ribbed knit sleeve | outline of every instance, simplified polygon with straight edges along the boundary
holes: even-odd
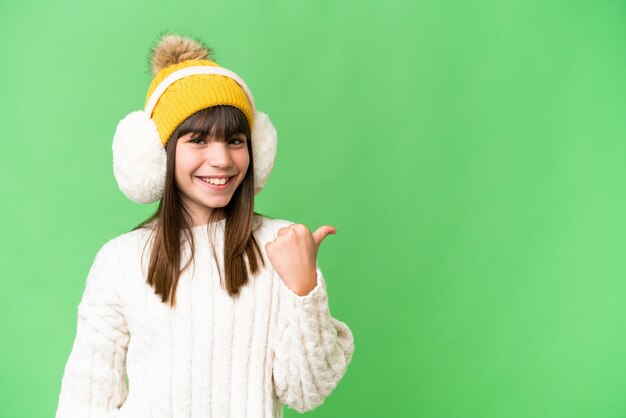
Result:
[[[311,410],[322,404],[325,398],[331,393],[345,373],[354,351],[353,335],[347,325],[332,317],[329,310],[327,288],[321,272],[317,267],[317,285],[308,295],[300,296],[287,287],[277,274],[276,278],[279,282],[279,294],[277,328],[273,346],[273,380],[275,395],[287,406],[301,413]]]
[[[117,286],[121,281],[121,270],[120,260],[114,247],[107,242],[98,252],[88,274],[84,291],[78,307],[77,329],[73,346],[64,370],[56,415],[56,418],[115,418],[119,408],[124,402],[128,393],[125,377],[126,373],[126,356],[129,339],[129,332]]]

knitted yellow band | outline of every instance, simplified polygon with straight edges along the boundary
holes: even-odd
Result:
[[[228,105],[233,106],[241,110],[248,120],[251,130],[253,125],[252,107],[244,90],[236,81],[226,76],[213,74],[196,74],[176,81],[166,89],[159,99],[152,114],[152,118],[157,128],[161,141],[164,146],[175,129],[187,118],[199,110],[216,105]],[[159,84],[169,75],[178,70],[189,67],[203,65],[220,67],[215,63],[208,60],[187,60],[161,69],[152,81],[147,94],[146,103]]]

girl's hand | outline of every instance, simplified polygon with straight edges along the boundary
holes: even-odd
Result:
[[[276,239],[265,244],[265,250],[272,265],[287,287],[300,296],[305,296],[315,288],[317,280],[317,254],[322,240],[329,234],[336,234],[336,229],[329,225],[322,226],[313,233],[303,224],[292,224],[278,230]]]

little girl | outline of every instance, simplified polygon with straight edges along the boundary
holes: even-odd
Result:
[[[119,187],[128,198],[139,203],[160,202],[155,214],[132,230],[106,242],[95,256],[78,309],[77,334],[63,375],[56,418],[241,418],[282,417],[283,403],[302,413],[317,408],[332,391],[346,372],[354,350],[353,335],[347,325],[330,316],[326,283],[316,262],[319,246],[326,236],[337,231],[326,225],[312,232],[304,225],[264,216],[254,211],[254,196],[261,191],[273,167],[276,150],[276,132],[268,116],[256,110],[252,94],[240,77],[215,63],[211,50],[198,40],[167,34],[152,47],[151,62],[154,78],[147,93],[145,110],[130,113],[118,125],[113,140],[113,169]]]

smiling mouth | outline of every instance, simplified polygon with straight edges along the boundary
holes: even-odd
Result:
[[[218,187],[224,187],[230,184],[231,180],[235,177],[233,176],[232,176],[225,179],[221,178],[221,179],[216,178],[198,177],[198,178],[206,184],[211,186]]]

